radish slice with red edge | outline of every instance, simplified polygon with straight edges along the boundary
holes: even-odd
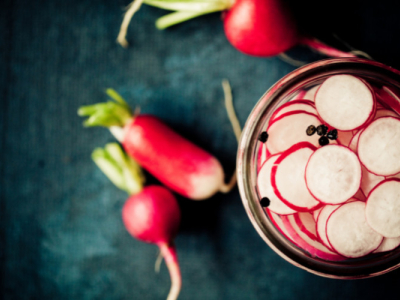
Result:
[[[325,246],[318,241],[310,239],[298,226],[295,220],[294,215],[289,215],[287,216],[282,216],[281,218],[285,227],[289,233],[292,237],[296,245],[297,245],[305,251],[309,253],[313,257],[319,257],[326,260],[337,261],[343,260],[345,257],[341,256],[325,247]]]
[[[337,204],[345,202],[355,194],[360,187],[361,177],[361,165],[357,156],[351,150],[346,147],[338,145],[328,145],[316,150],[311,156],[307,165],[305,175],[307,187],[311,194],[320,201],[326,204]]]
[[[368,195],[373,188],[382,181],[385,180],[385,177],[377,175],[374,174],[370,172],[363,166],[362,167],[362,173],[361,188],[362,192],[366,195]]]
[[[383,117],[375,120],[364,129],[360,136],[357,149],[360,160],[365,167],[371,172],[377,175],[388,176],[396,174],[400,172],[400,120],[392,117]]]
[[[394,112],[394,111],[387,109],[378,109],[375,114],[374,119],[377,119],[383,117],[392,117],[399,118],[399,115]]]
[[[318,86],[315,86],[308,90],[307,91],[303,97],[303,99],[308,100],[314,102],[315,100],[315,95],[320,86],[321,85],[316,85]]]
[[[316,223],[314,219],[313,214],[309,212],[300,212],[296,214],[293,215],[298,226],[310,239],[314,240],[318,240],[318,239],[316,231]]]
[[[388,238],[400,237],[400,179],[388,179],[378,184],[370,193],[367,199],[366,206],[366,216],[368,223],[375,231]]]
[[[275,193],[287,206],[299,212],[310,211],[317,209],[322,204],[311,195],[306,186],[304,174],[308,159],[314,152],[316,148],[308,142],[303,142],[296,144],[281,154],[272,168],[271,182]]]
[[[284,225],[282,220],[280,216],[277,214],[267,209],[267,213],[270,218],[271,221],[278,230],[289,240],[294,243],[294,241]]]
[[[298,99],[300,100],[294,100],[286,103],[282,105],[275,111],[271,117],[271,121],[286,113],[293,111],[302,111],[312,113],[316,115],[317,115],[317,112],[314,106],[313,102],[312,102],[308,100],[304,100]]]
[[[323,208],[323,207],[320,208],[313,211],[313,217],[315,222],[317,222],[318,217],[320,213]]]
[[[309,137],[306,133],[308,126],[313,125],[317,127],[321,122],[316,115],[307,112],[299,111],[293,111],[284,114],[272,121],[267,129],[269,136],[267,143],[267,147],[272,154],[283,152],[295,144],[302,142],[308,142],[317,147],[319,144],[318,140],[319,136],[315,134]]]
[[[339,144],[346,146],[346,147],[349,146],[350,143],[354,135],[352,131],[338,131],[337,142],[338,140]]]
[[[366,221],[365,212],[365,203],[360,201],[353,201],[355,202],[346,203],[342,205],[333,212],[328,219],[326,227],[326,234],[329,242],[333,250],[346,257],[355,258],[364,256],[372,252],[378,248],[383,240],[383,236],[371,228]]]
[[[362,130],[359,130],[352,138],[348,146],[350,150],[351,150],[355,153],[357,153],[357,150],[359,138],[362,132]]]
[[[379,97],[379,98],[382,102],[382,103],[386,108],[394,110],[396,113],[400,114],[400,99],[394,91],[390,88],[386,86],[381,87],[383,88],[374,88],[375,92]]]
[[[290,208],[285,204],[281,201],[279,197],[277,197],[271,184],[271,171],[275,161],[279,158],[279,154],[275,154],[277,155],[270,156],[265,162],[262,166],[257,179],[257,185],[259,193],[261,198],[267,197],[270,201],[268,208],[270,211],[280,214],[292,214],[296,212],[296,211]]]
[[[368,120],[374,111],[375,105],[375,99],[371,87],[364,81],[356,77],[349,75],[334,75],[325,80],[321,85],[316,94],[315,99],[315,106],[321,119],[330,126],[338,130],[347,131],[356,129],[362,127]]]
[[[372,252],[374,253],[378,253],[390,251],[396,248],[400,245],[400,237],[396,237],[398,238],[384,238],[381,244],[377,249]]]

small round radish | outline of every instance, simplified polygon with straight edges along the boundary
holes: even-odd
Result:
[[[318,149],[311,155],[307,165],[305,175],[307,187],[313,196],[320,201],[326,204],[338,204],[346,201],[354,195],[360,189],[361,175],[361,166],[358,157],[352,151],[345,147],[338,145],[328,145]]]
[[[356,55],[352,52],[344,52],[328,46],[314,38],[309,37],[304,35],[299,31],[295,21],[290,12],[282,1],[278,0],[212,0],[208,1],[174,0],[163,1],[157,0],[136,0],[129,7],[124,17],[117,40],[123,47],[127,47],[128,43],[126,40],[127,29],[130,21],[135,12],[139,9],[142,3],[164,9],[173,11],[173,12],[156,20],[156,27],[159,29],[164,29],[202,15],[219,11],[223,12],[222,16],[225,34],[229,42],[238,50],[246,54],[256,56],[271,56],[279,54],[291,48],[297,44],[304,44],[324,55],[335,57],[355,57]]]
[[[300,100],[294,100],[286,103],[279,107],[273,114],[270,119],[271,120],[270,122],[282,115],[289,112],[294,111],[300,111],[307,112],[311,113],[315,115],[317,114],[317,112],[312,101],[306,100],[298,99]]]
[[[326,227],[326,234],[331,247],[340,254],[346,257],[355,258],[364,256],[372,252],[378,248],[383,240],[383,236],[372,229],[367,223],[365,215],[365,203],[360,201],[353,201],[355,202],[346,203],[342,205],[333,212],[328,219]]]
[[[224,173],[221,165],[217,159],[212,155],[176,133],[164,123],[153,115],[137,115],[133,116],[129,107],[125,100],[112,89],[108,89],[107,93],[115,102],[102,103],[81,107],[78,111],[78,115],[90,117],[85,121],[85,126],[103,126],[108,127],[113,135],[122,143],[125,150],[132,157],[144,168],[166,186],[186,197],[195,200],[200,200],[208,198],[218,192],[229,192],[236,184],[235,175],[228,184],[224,184]]]
[[[375,108],[375,98],[371,87],[364,81],[350,75],[334,75],[325,80],[321,85],[316,94],[315,99],[315,105],[321,119],[330,126],[339,130],[348,131],[362,127],[369,119],[373,113]]]
[[[122,220],[127,230],[132,236],[141,241],[155,244],[160,248],[161,254],[165,261],[169,271],[171,279],[171,288],[167,300],[173,300],[177,299],[181,288],[181,276],[175,247],[173,241],[178,231],[181,215],[177,201],[172,193],[164,187],[155,185],[149,186],[143,188],[144,178],[140,168],[137,163],[126,155],[117,143],[111,143],[106,145],[104,149],[98,147],[92,154],[92,158],[97,165],[112,182],[118,187],[126,191],[130,196],[125,203],[122,210]]]
[[[295,210],[300,211],[311,211],[317,209],[322,204],[312,196],[308,190],[305,181],[305,169],[309,158],[316,149],[314,146],[307,142],[303,142],[296,144],[281,154],[272,168],[271,182],[275,193],[286,205]]]
[[[371,191],[367,199],[366,212],[366,217],[369,225],[376,231],[385,237],[390,238],[400,237],[400,180],[396,179],[389,179],[381,182]]]
[[[295,220],[294,215],[288,215],[286,216],[281,216],[282,221],[286,229],[289,233],[293,239],[295,244],[302,248],[312,256],[319,257],[326,260],[337,261],[344,260],[344,257],[330,250],[318,241],[312,239],[307,236],[298,226]]]
[[[296,211],[290,208],[285,204],[281,201],[279,197],[277,197],[272,186],[271,181],[271,171],[274,164],[279,157],[279,154],[275,154],[277,155],[270,156],[265,162],[262,166],[257,179],[257,185],[261,198],[266,197],[271,201],[268,207],[269,210],[278,214],[292,214],[296,212]]]
[[[400,245],[400,237],[396,237],[398,238],[384,238],[381,244],[377,249],[373,251],[373,253],[377,253],[390,251],[396,248]]]
[[[400,120],[392,117],[383,117],[375,120],[364,129],[360,136],[358,144],[358,155],[363,165],[371,172],[377,175],[389,176],[400,172]]]
[[[319,144],[318,140],[319,136],[315,134],[309,137],[306,132],[307,128],[311,125],[318,126],[321,122],[316,115],[302,111],[291,111],[280,116],[272,121],[267,129],[269,136],[267,143],[267,147],[272,154],[283,152],[295,144],[302,142],[308,142],[317,147]]]

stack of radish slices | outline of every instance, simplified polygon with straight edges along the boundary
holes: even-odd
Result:
[[[350,75],[343,74],[328,77],[308,99],[299,99],[305,92],[278,108],[271,117],[266,130],[260,136],[260,151],[258,157],[258,170],[257,185],[261,204],[265,209],[271,220],[284,236],[312,256],[333,261],[361,257],[374,253],[389,251],[400,246],[400,98],[388,87],[374,87],[364,80]]]

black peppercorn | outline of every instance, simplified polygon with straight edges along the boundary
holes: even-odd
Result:
[[[313,125],[311,125],[307,127],[306,134],[309,136],[313,135],[316,131],[316,127]]]
[[[260,201],[261,206],[263,207],[267,207],[270,205],[270,201],[269,198],[265,197],[263,197]]]
[[[328,129],[328,127],[327,126],[322,124],[323,125],[319,125],[317,128],[317,134],[321,136],[323,136],[327,133]]]
[[[321,146],[325,146],[325,145],[329,144],[329,139],[327,137],[323,136],[319,138],[319,143]]]
[[[338,133],[336,129],[332,129],[334,130],[330,130],[327,134],[327,137],[332,140],[336,140],[338,136]]]
[[[258,140],[262,142],[263,143],[264,143],[268,140],[268,136],[269,136],[267,132],[265,131],[263,132],[259,135],[259,136]]]

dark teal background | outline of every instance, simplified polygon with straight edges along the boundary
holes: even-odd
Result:
[[[84,129],[76,111],[79,106],[107,100],[104,89],[111,86],[122,94],[132,106],[139,105],[143,112],[157,115],[179,132],[216,156],[222,163],[228,177],[234,171],[237,145],[224,109],[221,79],[228,78],[233,88],[235,106],[242,126],[256,101],[271,85],[295,68],[278,58],[254,58],[239,53],[226,41],[219,13],[200,18],[161,32],[154,29],[154,20],[166,12],[150,7],[143,7],[133,19],[128,32],[129,48],[123,49],[115,43],[124,7],[129,1],[82,0],[78,1],[37,1],[7,0],[2,2],[0,12],[0,154],[1,160],[0,245],[1,295],[3,299],[165,299],[171,283],[164,263],[159,274],[154,273],[154,263],[158,253],[156,246],[141,243],[130,237],[123,226],[119,213],[127,195],[113,186],[90,159],[91,150],[114,140],[104,128]],[[275,254],[259,237],[249,222],[236,189],[228,195],[219,194],[206,201],[196,202],[178,197],[183,217],[179,234],[176,239],[183,280],[182,299],[399,299],[400,270],[377,278],[355,281],[343,281],[321,278],[294,267]],[[293,1],[289,2],[300,21],[301,26],[325,41],[346,50],[344,45],[333,37],[333,33],[382,62],[400,69],[399,6],[396,1]],[[288,51],[291,56],[309,62],[325,58],[302,46]],[[157,182],[148,174],[148,182]]]

